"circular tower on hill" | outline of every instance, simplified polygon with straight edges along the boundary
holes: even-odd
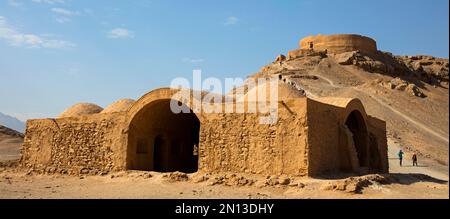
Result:
[[[369,53],[377,53],[377,48],[376,41],[371,38],[364,36],[353,34],[336,34],[334,35],[325,35],[309,36],[304,38],[300,40],[299,44],[301,49],[312,49],[318,51],[326,51],[332,53],[339,53],[360,50],[358,51]]]

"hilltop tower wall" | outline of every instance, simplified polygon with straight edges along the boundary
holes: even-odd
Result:
[[[301,39],[299,43],[300,49],[311,49],[311,45],[314,51],[326,51],[332,53],[339,53],[360,50],[358,51],[369,53],[377,53],[377,46],[376,41],[371,38],[364,36],[353,34],[336,34],[334,35],[323,35],[309,36]]]

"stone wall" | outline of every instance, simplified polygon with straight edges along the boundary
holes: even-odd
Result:
[[[205,118],[201,119],[202,123],[200,129],[200,148],[199,152],[200,158],[199,169],[208,172],[240,172],[260,174],[276,174],[307,175],[307,153],[306,149],[307,139],[306,114],[306,98],[300,98],[298,99],[279,103],[279,109],[278,122],[273,125],[267,125],[259,124],[259,119],[260,115],[254,114],[206,114]]]
[[[27,125],[26,134],[22,153],[21,166],[25,168],[40,172],[78,174],[98,174],[105,173],[110,171],[123,169],[125,164],[125,152],[123,146],[124,135],[121,129],[125,119],[125,113],[114,113],[112,114],[99,114],[87,116],[75,117],[56,119],[48,119],[28,120]]]
[[[304,38],[300,40],[299,45],[301,49],[310,49],[310,42],[314,43],[313,44],[313,49],[317,51],[322,51],[326,50],[330,53],[339,53],[359,50],[360,51],[368,53],[377,53],[377,48],[376,41],[368,37],[363,36],[359,35],[349,34],[336,34],[334,35],[325,35],[309,36]]]

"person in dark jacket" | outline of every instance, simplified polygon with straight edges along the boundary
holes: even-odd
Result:
[[[414,166],[418,166],[417,159],[417,155],[414,153],[412,156],[413,167]]]
[[[402,161],[404,152],[400,149],[400,152],[399,150],[398,155],[400,166],[402,166]]]

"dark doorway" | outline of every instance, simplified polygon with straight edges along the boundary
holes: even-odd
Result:
[[[154,170],[157,171],[165,172],[169,170],[167,163],[167,149],[168,149],[166,145],[164,145],[164,140],[161,136],[157,136],[154,141],[154,152],[153,156],[154,164]]]
[[[355,110],[350,113],[345,123],[345,124],[349,129],[352,133],[353,137],[353,142],[356,149],[357,155],[359,162],[360,167],[367,167],[368,165],[368,161],[367,157],[368,151],[368,135],[366,125],[362,116],[360,112]]]
[[[199,141],[200,122],[195,113],[182,113],[173,113],[170,107],[170,99],[164,99],[152,102],[147,105],[134,117],[130,125],[129,142],[127,165],[129,169],[144,170],[151,170],[161,172],[169,172],[178,171],[190,173],[198,171],[198,154],[196,152]],[[137,154],[133,148],[137,141],[136,139],[146,139],[148,143],[148,153],[144,154]],[[181,107],[187,107],[185,104]]]

